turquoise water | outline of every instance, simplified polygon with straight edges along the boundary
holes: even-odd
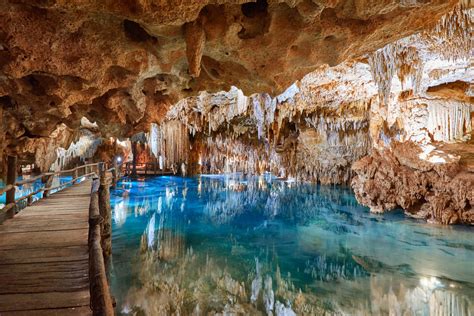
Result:
[[[110,266],[111,290],[117,301],[118,314],[143,315],[329,315],[338,314],[361,315],[474,315],[474,229],[467,227],[451,227],[435,226],[405,218],[401,212],[379,215],[371,214],[357,203],[350,189],[341,187],[288,183],[266,176],[246,178],[239,175],[203,176],[193,178],[159,177],[135,180],[124,179],[111,194],[113,213],[113,250]]]

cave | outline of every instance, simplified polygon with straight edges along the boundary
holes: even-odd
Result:
[[[382,0],[184,1],[133,0],[123,1],[1,1],[0,7],[0,315],[450,315],[471,315],[474,310],[474,59],[473,34],[474,4],[468,0],[422,1]]]

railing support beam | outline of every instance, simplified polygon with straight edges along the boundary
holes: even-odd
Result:
[[[111,225],[112,227],[111,218],[110,193],[110,180],[109,173],[105,170],[105,166],[102,162],[99,166],[100,184],[98,192],[99,192],[99,208],[100,214],[103,219],[101,226],[101,245],[103,252],[104,258],[107,262],[107,260],[111,253]]]
[[[137,149],[137,142],[132,142],[132,153],[133,157],[132,162],[132,177],[136,177],[137,175],[136,164],[137,166],[137,154],[138,156]]]
[[[50,193],[50,190],[49,190],[52,186],[53,181],[54,177],[54,175],[48,175],[50,176],[46,176],[45,185],[45,189],[43,193],[43,197],[44,199],[48,197],[49,197]]]
[[[101,247],[101,229],[100,227],[103,221],[102,217],[100,215],[100,192],[100,188],[99,179],[95,179],[92,186],[89,213],[89,236],[88,240],[89,248],[89,268],[90,290],[90,305],[94,316],[114,316],[113,304],[113,300],[111,296],[106,275],[105,265],[102,248]]]

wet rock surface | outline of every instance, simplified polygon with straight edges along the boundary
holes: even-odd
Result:
[[[460,163],[461,158],[434,148],[425,148],[425,152],[421,151],[419,147],[412,143],[397,143],[389,150],[377,151],[353,164],[352,168],[357,175],[352,179],[352,184],[357,200],[361,203],[370,207],[371,211],[379,213],[399,207],[403,208],[406,214],[413,217],[427,220],[432,223],[449,224],[474,224],[474,173]]]

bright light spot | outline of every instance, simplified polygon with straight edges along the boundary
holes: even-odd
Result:
[[[424,277],[420,278],[420,285],[424,288],[428,290],[434,290],[435,288],[442,287],[443,285],[436,277],[426,278],[428,277]]]
[[[159,167],[162,171],[164,169],[164,165],[163,158],[160,154],[159,159]]]
[[[122,159],[119,155],[117,158],[117,162],[119,163],[123,160]]]
[[[122,226],[125,222],[127,217],[127,209],[125,205],[124,201],[121,201],[114,206],[113,218],[114,216],[114,221],[118,227]]]
[[[149,223],[148,222],[147,233],[148,248],[152,248],[153,244],[154,246],[155,236],[155,215],[154,213]]]

